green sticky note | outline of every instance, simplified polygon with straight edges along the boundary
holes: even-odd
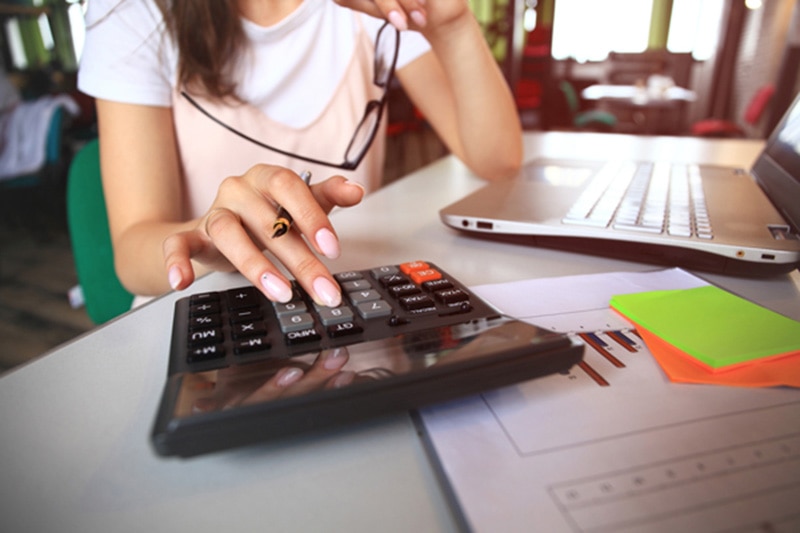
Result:
[[[712,369],[720,369],[728,366],[750,362],[763,358],[787,354],[800,350],[800,322],[788,318],[714,286],[710,285],[686,290],[657,291],[613,296],[610,306],[638,325],[656,335]]]

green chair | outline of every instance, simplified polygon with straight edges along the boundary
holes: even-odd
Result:
[[[580,101],[577,93],[573,85],[568,80],[561,80],[559,87],[566,101],[567,106],[571,114],[572,122],[573,127],[580,130],[602,131],[609,132],[613,130],[617,123],[617,117],[609,112],[595,109],[582,111],[580,109]]]
[[[87,313],[94,323],[101,324],[129,310],[134,297],[122,286],[115,272],[112,246],[101,180],[98,139],[93,139],[83,146],[73,159],[69,167],[66,198],[67,204],[67,219],[78,280],[82,290]]]

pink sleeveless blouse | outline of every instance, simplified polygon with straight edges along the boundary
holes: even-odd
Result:
[[[333,175],[342,175],[361,184],[369,191],[379,187],[382,179],[385,148],[385,117],[370,149],[357,169],[349,171],[309,163],[279,154],[256,145],[234,134],[208,118],[188,102],[176,88],[173,95],[173,112],[187,201],[187,214],[193,218],[205,213],[215,198],[219,184],[225,177],[242,175],[253,166],[260,163],[282,166],[299,173],[306,169],[312,172],[312,181],[321,181]],[[341,163],[351,137],[363,115],[367,101],[381,97],[382,89],[372,84],[374,52],[373,44],[360,22],[353,56],[331,99],[320,116],[306,127],[296,128],[273,121],[259,109],[246,103],[223,105],[202,97],[192,95],[204,109],[223,122],[257,140],[285,151],[333,163]]]

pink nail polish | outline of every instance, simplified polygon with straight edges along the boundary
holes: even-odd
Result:
[[[268,297],[272,300],[284,303],[289,301],[292,296],[292,291],[289,285],[276,275],[269,273],[264,273],[261,278],[261,283]]]
[[[421,27],[425,27],[427,22],[426,17],[422,11],[415,10],[410,13],[411,18],[417,26]]]
[[[276,383],[279,387],[286,387],[294,383],[300,379],[303,375],[303,371],[299,368],[294,367],[284,368],[282,375],[278,379]]]
[[[339,288],[326,278],[320,277],[315,279],[312,285],[316,296],[315,301],[329,307],[337,307],[341,302],[341,294]]]
[[[340,249],[338,240],[333,232],[326,228],[322,228],[316,233],[315,238],[317,244],[319,248],[325,256],[331,259],[335,259],[339,257],[340,253]]]
[[[177,290],[181,283],[183,278],[182,274],[180,270],[177,266],[171,266],[168,272],[168,280],[170,285],[173,290]]]
[[[392,25],[399,31],[403,31],[407,30],[407,23],[405,17],[398,11],[395,10],[388,13],[387,18]]]
[[[323,366],[326,370],[338,370],[346,364],[349,359],[347,350],[343,348],[335,348],[326,352],[326,357]]]

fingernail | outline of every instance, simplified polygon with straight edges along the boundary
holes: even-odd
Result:
[[[326,257],[333,259],[338,258],[340,254],[340,249],[338,240],[331,230],[323,228],[316,233],[315,238],[318,247]]]
[[[173,290],[177,290],[181,283],[183,278],[182,274],[178,266],[173,265],[168,271],[168,279],[169,283]]]
[[[335,377],[331,383],[332,388],[340,388],[348,385],[352,383],[356,375],[354,372],[346,371],[339,374]]]
[[[322,277],[314,279],[313,288],[317,298],[315,298],[318,302],[329,307],[337,307],[341,302],[341,295],[339,287],[326,278]]]
[[[328,351],[326,354],[326,358],[323,364],[323,367],[328,370],[339,370],[349,359],[347,350],[340,348],[336,348]]]
[[[277,386],[281,387],[285,387],[290,385],[294,383],[300,379],[303,375],[303,371],[296,367],[290,367],[282,370],[282,374],[276,382]]]
[[[422,11],[415,10],[410,13],[410,18],[414,21],[417,26],[422,27],[426,26],[427,20],[425,15]]]
[[[392,25],[399,31],[405,31],[407,28],[407,24],[404,16],[400,12],[393,10],[388,13],[387,18]]]
[[[268,297],[272,300],[284,303],[289,301],[292,296],[292,289],[288,284],[276,275],[269,273],[264,273],[261,278],[261,283]]]

